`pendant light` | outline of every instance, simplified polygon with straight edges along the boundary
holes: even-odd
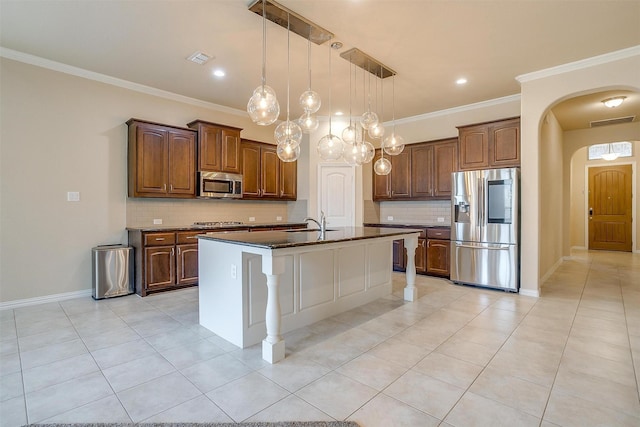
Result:
[[[292,162],[298,159],[300,152],[300,144],[302,137],[302,130],[298,124],[294,121],[290,121],[290,33],[289,13],[287,14],[287,99],[287,115],[286,120],[278,125],[275,130],[274,134],[277,144],[277,156],[284,162]]]
[[[371,88],[370,83],[370,79],[371,73],[369,69],[369,76],[368,74],[369,81],[368,102],[368,106],[366,110],[363,114],[360,123],[363,129],[368,130],[371,128],[376,126],[378,122],[378,117],[376,113],[371,110],[371,103],[370,90]],[[363,82],[364,84],[364,79]]]
[[[381,147],[380,152],[381,156],[374,164],[374,171],[376,175],[388,175],[391,171],[392,166],[389,160],[384,158],[384,141],[381,137]],[[381,80],[381,111],[380,122],[384,121],[383,120],[384,108],[383,110],[384,102],[383,104],[384,96],[384,85]]]
[[[353,124],[352,107],[352,96],[353,92],[351,82],[351,67],[352,63],[350,57],[349,74],[349,125],[342,132],[342,139],[345,144],[353,144],[356,140],[358,131],[357,126]],[[356,75],[354,66],[354,82]],[[349,148],[347,147],[346,151],[348,152]]]
[[[384,150],[387,154],[392,155],[398,155],[403,151],[404,147],[404,138],[401,136],[396,134],[395,125],[396,125],[395,120],[395,74],[392,77],[392,114],[393,128],[392,132],[384,141]]]
[[[280,107],[276,97],[275,91],[270,87],[266,85],[266,15],[265,6],[266,0],[262,0],[263,34],[262,59],[262,76],[261,85],[255,89],[247,105],[247,111],[252,121],[257,124],[265,126],[273,124],[277,120],[280,113]]]
[[[339,161],[343,154],[344,148],[342,140],[337,136],[332,134],[332,122],[331,118],[332,114],[331,106],[331,97],[332,93],[331,86],[331,49],[337,49],[341,44],[332,43],[329,50],[329,132],[318,141],[317,146],[317,151],[320,158],[324,161]]]
[[[381,92],[380,113],[381,113],[379,121],[377,122],[375,126],[371,126],[368,130],[369,136],[374,139],[381,139],[384,135],[385,129],[382,123],[383,105],[383,93],[382,89]],[[376,108],[378,104],[377,83],[376,83]],[[382,77],[380,78],[381,87],[383,83]],[[381,72],[382,74],[382,69]]]
[[[318,111],[321,105],[321,99],[318,93],[311,89],[311,40],[309,37],[308,42],[308,65],[309,83],[308,90],[302,93],[299,99],[299,103],[304,112],[298,120],[298,122],[304,134],[309,134],[318,129],[319,122],[314,114]]]

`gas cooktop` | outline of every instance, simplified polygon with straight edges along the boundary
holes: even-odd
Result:
[[[201,222],[194,222],[193,226],[204,227],[216,227],[234,225],[243,225],[243,222],[239,221],[203,221]]]

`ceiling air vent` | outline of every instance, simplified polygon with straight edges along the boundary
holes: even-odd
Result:
[[[619,124],[633,122],[635,118],[635,116],[628,116],[624,117],[610,119],[593,121],[590,122],[590,126],[591,128],[595,127],[599,127],[609,125]]]
[[[189,56],[187,59],[188,60],[200,65],[202,65],[208,61],[213,57],[205,53],[201,52],[198,51]]]

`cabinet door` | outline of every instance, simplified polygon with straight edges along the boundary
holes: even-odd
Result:
[[[393,271],[405,271],[406,267],[406,251],[404,247],[404,239],[393,240]]]
[[[391,174],[391,199],[408,199],[411,195],[411,171],[410,165],[411,159],[410,150],[405,149],[402,153],[394,156],[390,156],[392,167]]]
[[[520,119],[513,119],[491,125],[489,135],[489,148],[490,162],[492,167],[514,167],[520,165]]]
[[[411,199],[426,199],[433,196],[433,157],[434,151],[432,145],[419,145],[410,148],[411,156]]]
[[[171,196],[178,197],[195,197],[196,192],[195,185],[196,176],[195,171],[195,133],[190,132],[168,131],[168,192]]]
[[[176,272],[177,270],[176,285],[182,285],[193,284],[198,282],[198,243],[194,244],[184,244],[176,246],[177,257],[176,260]]]
[[[427,254],[426,239],[420,238],[418,240],[418,245],[416,249],[415,256],[415,267],[417,273],[426,273],[427,269],[427,265],[426,264],[427,260],[426,256]]]
[[[260,170],[261,166],[260,149],[260,145],[250,142],[243,141],[241,146],[242,158],[243,184],[243,197],[252,198],[260,197],[261,191],[261,175]]]
[[[434,173],[433,198],[440,199],[450,199],[452,191],[452,179],[451,174],[457,170],[458,158],[457,148],[458,142],[456,138],[450,142],[434,144]]]
[[[222,129],[220,134],[221,152],[221,169],[223,172],[234,173],[241,173],[240,150],[240,132],[236,130],[226,129]]]
[[[488,135],[488,125],[479,125],[459,129],[459,164],[460,170],[484,169],[489,167],[489,155],[488,150],[489,146]]]
[[[167,171],[168,153],[167,146],[168,142],[166,130],[158,126],[138,124],[135,133],[135,155],[136,161],[134,165],[135,171],[129,171],[130,175],[135,174],[134,194],[129,194],[132,196],[148,196],[163,197],[167,192],[167,181],[168,175]]]
[[[427,273],[442,276],[449,276],[450,272],[450,241],[429,239],[427,242],[427,266],[426,264]]]
[[[200,125],[197,127],[199,141],[198,148],[199,170],[212,172],[221,171],[222,166],[220,144],[222,131],[218,128],[210,126]]]
[[[144,249],[145,255],[145,281],[146,289],[150,289],[157,287],[172,286],[175,282],[175,255],[174,246],[161,246],[157,247],[149,247]]]
[[[293,162],[284,162],[280,161],[280,198],[286,200],[297,200],[297,161]]]
[[[391,194],[391,189],[390,182],[391,177],[390,174],[384,175],[377,175],[372,167],[372,198],[374,201],[381,200],[385,200],[390,198]],[[381,158],[381,149],[376,149],[375,154],[372,164],[375,164],[376,161]]]
[[[261,197],[277,198],[279,197],[280,183],[280,161],[277,155],[276,147],[270,145],[266,146],[264,144],[261,148],[261,174],[262,182]]]

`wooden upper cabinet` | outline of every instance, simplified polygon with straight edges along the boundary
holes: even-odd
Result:
[[[497,123],[490,127],[489,142],[489,148],[490,162],[492,167],[511,167],[520,165],[520,119],[516,118]]]
[[[282,162],[277,155],[277,149],[275,145],[242,139],[241,144],[241,159],[243,178],[243,198],[251,199],[262,198],[280,200],[297,200],[297,162]]]
[[[235,173],[241,173],[240,136],[241,129],[208,122],[200,120],[196,120],[186,125],[198,131],[198,170],[203,171]]]
[[[405,148],[402,153],[394,156],[389,156],[392,165],[391,174],[391,197],[395,199],[407,199],[411,197],[411,156],[410,151]]]
[[[451,174],[458,170],[458,139],[454,138],[448,140],[433,144],[433,148],[434,152],[433,157],[433,198],[440,199],[450,199],[452,192],[452,179]]]
[[[490,168],[515,167],[520,166],[520,117],[491,122],[459,127],[459,170],[469,170]]]
[[[434,187],[433,160],[434,150],[432,145],[426,144],[419,144],[413,147],[405,146],[405,150],[409,149],[411,153],[411,198],[429,198],[433,196]]]
[[[130,197],[166,197],[189,198],[195,197],[196,191],[195,156],[195,149],[196,133],[192,130],[133,119],[126,122],[129,128],[128,157],[128,193]]]
[[[391,174],[383,175],[377,175],[372,167],[372,186],[373,184],[372,198],[374,201],[379,200],[385,200],[390,199],[391,195]],[[375,164],[376,161],[381,158],[381,149],[376,149],[372,164]]]

